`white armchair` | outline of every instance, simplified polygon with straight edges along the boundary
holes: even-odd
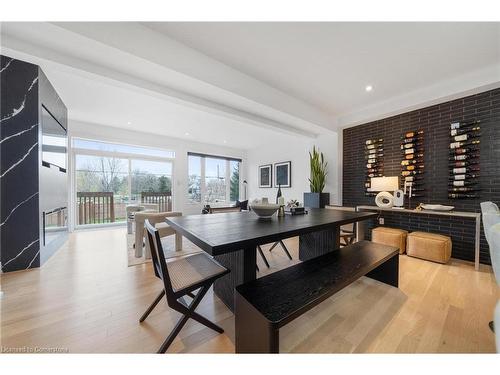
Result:
[[[497,284],[500,284],[500,211],[497,205],[492,202],[482,202],[481,207],[484,231],[486,239],[488,243],[490,251],[490,256],[493,270]],[[495,316],[495,321],[496,333],[497,351],[500,351],[500,328],[500,302],[496,305]],[[494,330],[492,321],[490,323],[490,328]]]
[[[491,260],[497,283],[500,285],[500,222],[492,226],[489,230],[488,236],[489,236],[491,242],[490,247]],[[497,352],[500,352],[500,301],[496,304],[495,315],[495,322],[494,324],[496,328],[495,332],[496,336],[496,342]]]

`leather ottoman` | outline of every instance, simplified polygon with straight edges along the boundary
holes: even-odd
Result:
[[[418,232],[411,232],[407,238],[407,255],[444,264],[448,262],[451,256],[452,244],[451,238],[447,236],[432,233]]]
[[[377,227],[372,230],[372,242],[397,247],[399,248],[399,253],[404,254],[406,248],[406,244],[408,232],[405,230],[393,228],[385,227]]]

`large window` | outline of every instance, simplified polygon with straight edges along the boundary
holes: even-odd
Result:
[[[241,160],[200,154],[188,153],[188,194],[189,200],[193,203],[215,204],[220,203],[231,203],[239,200],[239,173]]]
[[[172,192],[173,152],[169,151],[95,141],[78,139],[73,139],[74,154],[76,199],[76,225],[98,224],[126,221],[126,206],[130,204],[155,203],[161,211],[172,211]]]

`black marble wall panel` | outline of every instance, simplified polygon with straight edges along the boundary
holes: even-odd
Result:
[[[40,262],[38,186],[38,133],[39,129],[38,118],[39,109],[38,90],[38,66],[4,56],[0,56],[0,97],[0,187],[1,191],[0,206],[0,256],[3,272],[38,267]]]
[[[374,198],[364,196],[364,173],[366,166],[363,152],[366,139],[384,138],[384,172],[386,176],[395,176],[400,174],[401,153],[400,148],[401,138],[405,132],[416,129],[423,129],[425,133],[424,147],[425,181],[426,190],[421,197],[412,199],[411,208],[422,202],[439,204],[452,205],[460,211],[480,212],[480,201],[492,201],[500,205],[500,88],[478,94],[420,109],[343,130],[343,206],[374,205]],[[450,122],[481,119],[481,169],[479,183],[480,199],[448,199],[447,183],[449,174],[448,163],[450,136]],[[474,257],[474,242],[475,224],[474,220],[436,218],[429,215],[409,215],[385,213],[386,225],[407,229],[439,233],[451,236],[453,241],[453,257],[472,261]],[[482,230],[481,239],[480,259],[482,263],[490,263],[488,246]]]

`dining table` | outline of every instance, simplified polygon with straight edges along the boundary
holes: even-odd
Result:
[[[238,212],[201,215],[191,215],[166,218],[166,223],[189,240],[216,259],[220,264],[229,269],[230,273],[216,281],[214,285],[214,292],[226,305],[230,310],[234,311],[234,291],[236,286],[257,278],[257,246],[272,243],[293,237],[299,236],[299,259],[303,261],[340,249],[340,226],[374,218],[378,213],[368,212],[354,212],[324,209],[308,208],[307,214],[299,215],[286,215],[282,218],[275,215],[269,220],[262,220],[253,212]]]

